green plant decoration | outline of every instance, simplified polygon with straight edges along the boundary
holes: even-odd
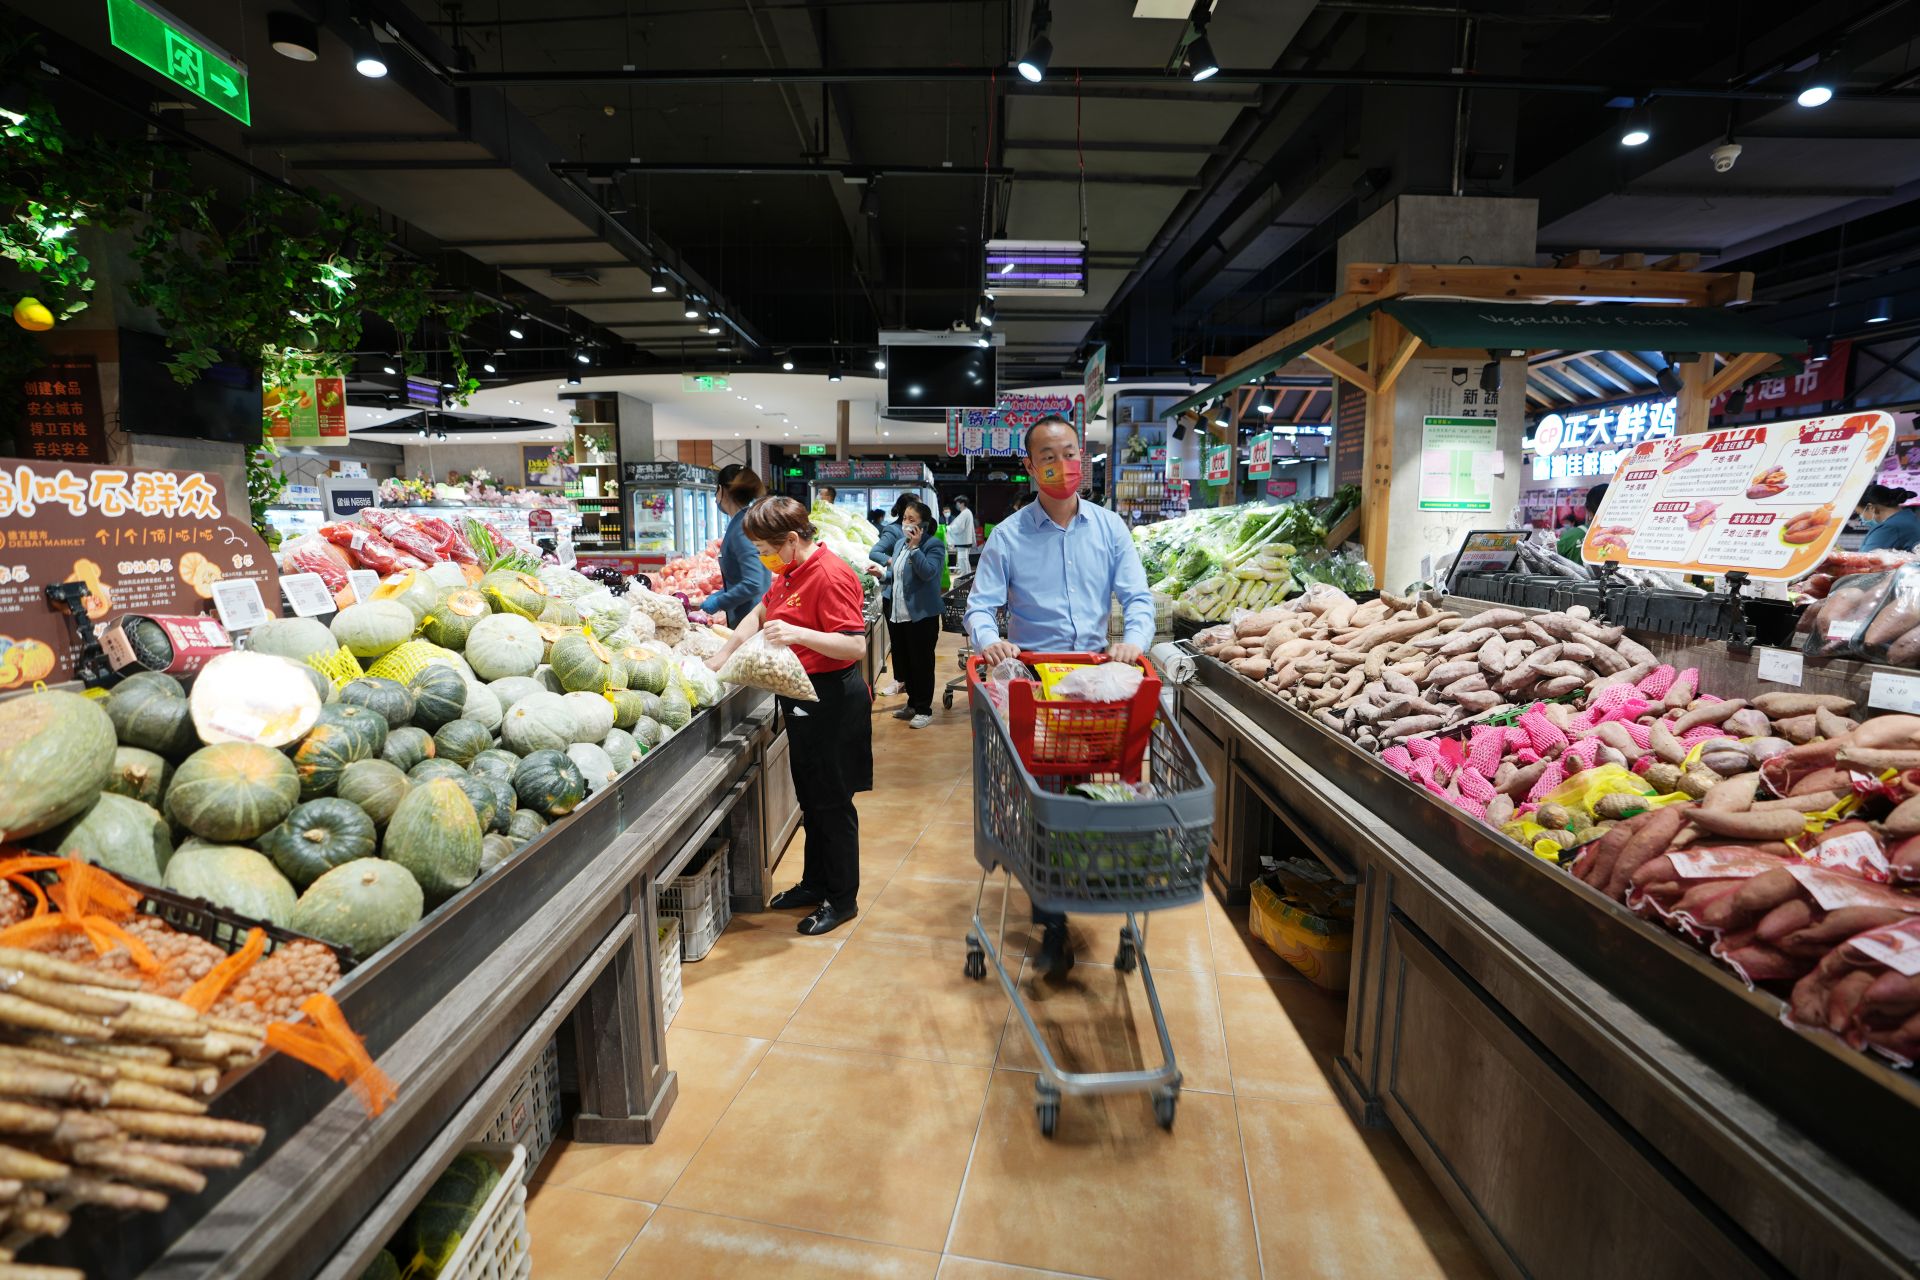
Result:
[[[289,482],[278,466],[279,451],[271,437],[263,434],[262,443],[247,454],[246,481],[253,525],[272,548],[277,549],[280,538],[279,532],[267,520],[267,509],[278,502],[288,488]]]

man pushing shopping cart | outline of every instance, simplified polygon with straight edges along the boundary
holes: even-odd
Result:
[[[1127,915],[1114,965],[1123,972],[1139,966],[1165,1061],[1145,1072],[1069,1073],[1059,1068],[1002,961],[1006,901],[997,938],[989,938],[976,905],[968,941],[967,977],[984,978],[989,961],[1019,1013],[1042,1063],[1036,1104],[1042,1132],[1053,1134],[1061,1093],[1150,1090],[1162,1125],[1171,1127],[1180,1079],[1145,953],[1145,913],[1193,904],[1202,890],[1212,815],[1211,785],[1178,728],[1159,714],[1159,683],[1142,657],[1155,626],[1152,596],[1129,530],[1118,516],[1079,497],[1082,470],[1078,434],[1065,420],[1047,417],[1029,429],[1025,447],[1040,499],[994,527],[971,586],[964,622],[975,653],[968,663],[974,734],[976,855],[986,876],[1001,866],[1026,889],[1044,936],[1033,967],[1053,980],[1066,975],[1075,961],[1066,919],[1068,910]],[[1051,681],[1082,667],[1108,664],[1134,669],[1079,683],[1118,691],[1069,699],[1050,696]],[[1125,621],[1124,640],[1107,644],[1111,601],[1119,598]],[[1045,667],[1046,682],[1021,678],[1021,662]],[[1004,663],[1013,663],[1013,680],[989,680]]]

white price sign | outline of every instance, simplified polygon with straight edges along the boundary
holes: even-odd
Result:
[[[213,598],[221,623],[231,633],[250,629],[270,619],[271,615],[264,604],[257,581],[250,579],[228,579],[212,584]]]
[[[323,579],[317,573],[301,573],[281,577],[280,584],[284,595],[294,614],[299,617],[312,617],[333,612],[337,606]]]
[[[349,584],[356,602],[364,602],[371,599],[379,584],[379,575],[371,570],[350,570],[347,575]]]
[[[1920,677],[1877,672],[1872,675],[1868,703],[1870,708],[1907,713],[1920,712]]]
[[[1799,687],[1803,681],[1803,657],[1799,652],[1772,648],[1762,648],[1758,651],[1758,679]]]

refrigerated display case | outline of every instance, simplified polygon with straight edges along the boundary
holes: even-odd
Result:
[[[722,535],[725,523],[715,500],[716,471],[680,462],[627,463],[624,468],[624,491],[629,515],[626,548],[636,552],[695,554]]]
[[[904,462],[850,461],[819,464],[816,469],[816,496],[819,485],[824,484],[836,489],[835,508],[863,519],[874,508],[888,514],[901,494],[909,493],[917,497],[938,515],[939,503],[931,471],[925,464]]]

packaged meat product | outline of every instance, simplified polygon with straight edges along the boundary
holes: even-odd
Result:
[[[324,539],[314,534],[307,534],[286,545],[281,551],[281,570],[283,574],[314,573],[321,577],[331,592],[338,593],[348,587],[348,564],[345,554]]]
[[[408,520],[393,513],[374,508],[362,509],[360,518],[375,529],[399,552],[414,557],[423,568],[444,558],[434,540]]]
[[[1825,600],[1808,608],[1804,653],[1817,657],[1861,656],[1864,651],[1865,635],[1875,616],[1892,591],[1895,575],[1892,571],[1852,575],[1836,581]]]

